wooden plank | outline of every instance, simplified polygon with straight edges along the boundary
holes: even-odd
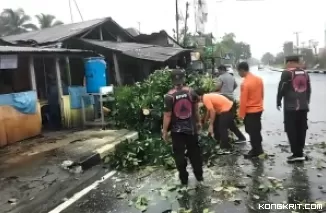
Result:
[[[29,59],[29,68],[30,78],[32,90],[37,91],[36,81],[35,72],[34,64],[34,60],[33,56],[30,56]]]
[[[122,81],[120,73],[118,61],[117,57],[115,53],[113,53],[113,57],[115,72],[117,83],[118,85],[122,85]]]
[[[59,59],[57,56],[55,59],[55,66],[56,76],[58,92],[58,99],[60,107],[61,120],[61,124],[62,124],[66,123],[64,122],[65,118],[64,117],[64,113],[63,96],[63,89],[62,85],[61,72],[60,68]]]
[[[65,58],[67,70],[66,76],[67,75],[68,86],[71,86],[71,74],[70,63],[69,58],[67,55]]]

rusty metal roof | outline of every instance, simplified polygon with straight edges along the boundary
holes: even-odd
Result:
[[[61,25],[56,26],[40,30],[14,35],[7,36],[0,38],[2,40],[14,44],[18,44],[21,42],[27,42],[39,44],[44,44],[60,42],[83,33],[100,25],[108,21],[112,22],[117,25],[123,30],[114,20],[109,17],[105,18],[92,20],[76,23]],[[131,37],[133,36],[126,31],[124,32]]]
[[[115,51],[119,52],[125,55],[135,58],[153,61],[163,62],[166,61],[172,57],[184,52],[191,52],[191,50],[181,48],[165,47],[159,46],[157,45],[145,44],[126,42],[121,42],[103,41],[87,39],[81,39],[83,42]]]
[[[85,50],[70,49],[56,48],[41,48],[29,47],[11,46],[0,46],[0,54],[3,53],[3,54],[18,53],[50,53],[55,54],[53,53],[64,54],[70,54],[83,53],[87,53],[91,55],[99,55],[91,51]]]

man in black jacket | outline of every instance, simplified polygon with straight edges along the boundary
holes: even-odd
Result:
[[[303,151],[305,145],[306,133],[308,128],[307,121],[307,114],[309,110],[309,106],[311,94],[311,89],[310,80],[309,76],[307,72],[301,68],[299,56],[287,56],[286,59],[286,70],[283,71],[281,77],[279,84],[277,96],[277,107],[279,111],[281,107],[282,98],[283,99],[284,115],[284,123],[285,131],[287,134],[289,142],[291,147],[291,151],[293,155],[288,157],[288,162],[299,161],[304,161],[305,157]]]
[[[165,141],[168,141],[168,131],[171,130],[172,145],[176,166],[179,172],[179,177],[182,185],[187,186],[188,182],[187,162],[186,155],[187,155],[193,168],[194,174],[198,182],[198,186],[202,186],[203,176],[203,165],[200,147],[199,146],[198,131],[200,130],[199,107],[198,109],[199,98],[195,91],[189,87],[185,86],[185,72],[180,69],[174,69],[171,74],[172,82],[174,86],[164,97],[164,111],[162,136]]]

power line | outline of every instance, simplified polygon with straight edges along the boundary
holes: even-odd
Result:
[[[76,1],[77,0],[74,0],[75,5],[78,11],[82,21],[84,21],[83,17]]]

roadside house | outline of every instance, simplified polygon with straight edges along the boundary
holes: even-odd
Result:
[[[110,17],[82,22],[56,26],[51,28],[16,35],[8,36],[0,38],[4,42],[16,45],[47,47],[51,48],[53,47],[73,49],[78,49],[93,50],[103,55],[106,59],[108,65],[107,82],[114,84],[124,84],[142,80],[147,77],[150,72],[165,66],[169,66],[172,68],[178,66],[184,67],[190,59],[190,50],[184,49],[173,44],[171,48],[165,48],[164,43],[159,42],[151,46],[151,50],[148,54],[156,53],[159,55],[165,55],[169,56],[159,60],[153,57],[149,58],[146,54],[132,54],[129,52],[138,52],[139,47],[142,46],[143,52],[146,47],[142,41],[146,41],[146,38],[139,37],[140,35],[135,37],[119,25]],[[76,60],[70,60],[71,68],[71,75],[75,75],[76,82],[72,82],[73,85],[82,85],[83,77],[83,63]],[[121,43],[123,47],[127,43],[138,43],[139,45],[123,51],[116,49],[110,48],[106,45],[98,45],[100,41],[106,42]],[[161,35],[169,36],[162,32]],[[144,43],[149,44],[150,42]]]
[[[0,147],[8,145],[40,134],[43,128],[42,121],[51,120],[48,115],[52,112],[43,109],[53,109],[53,105],[57,111],[57,118],[61,125],[69,121],[70,106],[69,97],[66,87],[71,82],[71,78],[69,70],[65,65],[65,59],[74,59],[82,61],[84,57],[99,56],[91,51],[73,49],[72,50],[60,48],[41,48],[13,46],[0,46]],[[53,89],[54,95],[51,100],[51,92],[48,91]],[[47,116],[48,119],[41,118]]]

